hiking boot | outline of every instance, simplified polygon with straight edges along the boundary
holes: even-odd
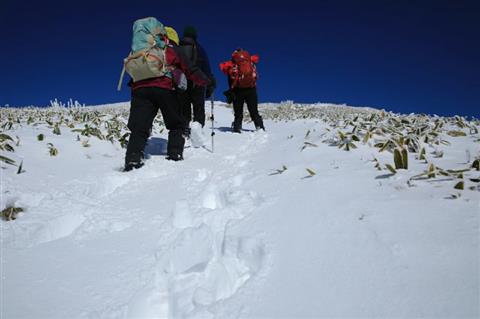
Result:
[[[264,131],[265,131],[265,129],[263,125],[264,124],[257,126],[256,125],[256,129],[257,131],[261,129]]]
[[[145,156],[143,151],[136,153],[132,153],[126,154],[125,161],[124,171],[127,172],[132,170],[133,169],[137,169],[143,166],[144,164],[144,160]]]
[[[171,154],[166,157],[167,160],[176,161],[182,161],[183,159],[183,155],[181,154]]]
[[[240,124],[236,123],[236,121],[234,121],[233,123],[232,121],[231,127],[233,132],[236,133],[241,133],[242,126],[240,122]]]
[[[126,163],[123,171],[126,172],[131,171],[131,170],[140,168],[145,165],[144,164],[143,161],[139,161],[141,162],[132,162]]]
[[[183,159],[182,155],[183,153],[185,140],[183,136],[183,129],[176,129],[174,130],[170,130],[168,135],[167,148],[167,158],[171,160],[175,160],[175,161]]]

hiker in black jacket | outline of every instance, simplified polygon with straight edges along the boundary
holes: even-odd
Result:
[[[192,119],[192,104],[193,106],[193,121],[199,122],[203,128],[205,124],[205,99],[210,97],[212,95],[216,85],[215,79],[211,71],[209,60],[205,50],[203,48],[197,41],[197,33],[195,27],[189,26],[184,29],[183,37],[180,41],[180,47],[185,55],[192,63],[200,68],[202,72],[210,78],[210,84],[207,86],[199,86],[188,80],[188,86],[186,92],[180,92],[177,94],[181,106],[183,115],[186,121],[186,126],[188,129],[188,124]]]
[[[202,70],[201,67],[195,64],[186,53],[185,47],[179,46],[180,42],[178,35],[176,31],[173,27],[167,26],[165,28],[169,41],[169,45],[176,53],[192,74],[205,80],[210,81],[210,77],[205,74]],[[188,86],[188,81],[184,74],[180,69],[176,68],[177,69],[172,70],[173,81],[175,86],[176,94],[179,100],[184,97],[181,95],[186,93]],[[184,118],[183,106],[178,102],[179,108],[178,112],[184,120],[184,124],[185,128],[183,130],[184,133],[188,133],[189,123],[191,120],[191,108],[189,111],[190,116],[188,119]],[[211,86],[212,84],[208,85]]]

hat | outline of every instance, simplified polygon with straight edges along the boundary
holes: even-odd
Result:
[[[179,38],[177,33],[176,30],[171,27],[167,26],[165,28],[168,39],[173,42],[177,45],[179,45]]]
[[[183,33],[183,37],[189,37],[194,39],[195,41],[197,37],[197,33],[195,27],[191,26],[186,26]]]

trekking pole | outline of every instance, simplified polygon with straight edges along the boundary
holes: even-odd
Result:
[[[214,93],[212,93],[211,98],[211,118],[210,116],[211,122],[211,142],[212,154],[214,151],[214,134],[215,136],[214,127]]]

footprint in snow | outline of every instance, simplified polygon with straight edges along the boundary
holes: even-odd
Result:
[[[187,201],[186,200],[182,200],[175,203],[175,207],[173,212],[172,221],[174,227],[181,229],[189,228],[194,226],[194,219],[191,212]]]
[[[211,174],[209,173],[211,172],[204,168],[197,170],[197,176],[195,177],[195,181],[198,182],[202,182],[207,179],[207,177]]]
[[[211,184],[206,187],[201,196],[201,202],[203,207],[206,208],[214,210],[215,209],[220,209],[224,207],[225,207],[225,197],[223,193],[219,191],[219,190],[215,185]]]

